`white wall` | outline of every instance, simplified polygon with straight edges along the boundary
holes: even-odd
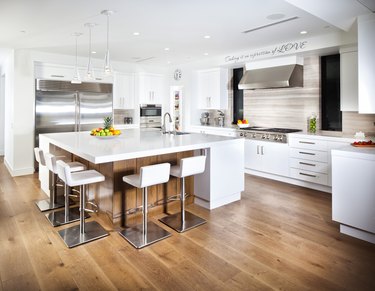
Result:
[[[5,74],[0,74],[0,156],[3,156],[4,154],[4,132],[5,124],[4,126],[5,118],[4,119],[5,112],[5,108],[4,110],[5,102]]]

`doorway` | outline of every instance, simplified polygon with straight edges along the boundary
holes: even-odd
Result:
[[[4,154],[4,142],[5,118],[5,75],[1,75],[0,80],[0,156],[3,156]]]

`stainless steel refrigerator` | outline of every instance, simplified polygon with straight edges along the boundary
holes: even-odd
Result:
[[[86,131],[94,128],[103,126],[103,118],[107,116],[113,117],[113,107],[112,84],[96,83],[92,83],[72,84],[67,81],[60,81],[36,79],[35,108],[35,146],[39,146],[39,134],[46,133],[81,131]]]

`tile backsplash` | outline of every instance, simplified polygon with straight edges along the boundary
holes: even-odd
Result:
[[[124,124],[124,118],[127,117],[132,117],[134,123],[135,118],[134,113],[135,115],[135,110],[119,109],[114,109],[114,124]]]

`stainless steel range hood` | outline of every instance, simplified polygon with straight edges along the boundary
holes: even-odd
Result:
[[[258,89],[283,88],[296,87],[303,87],[303,67],[300,60],[298,64],[296,57],[288,57],[286,58],[274,59],[246,64],[246,71],[238,86],[239,89],[245,89],[249,90]]]

